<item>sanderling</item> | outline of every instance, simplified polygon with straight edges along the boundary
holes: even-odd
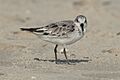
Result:
[[[76,20],[66,20],[53,23],[47,25],[43,27],[31,28],[19,28],[23,31],[28,31],[33,33],[39,37],[40,39],[56,44],[55,49],[54,47],[55,59],[56,65],[57,63],[57,49],[58,45],[62,45],[63,47],[63,52],[65,56],[67,62],[69,63],[66,53],[66,46],[71,44],[81,39],[84,35],[86,31],[87,23],[87,18],[83,15],[79,15],[74,19]]]

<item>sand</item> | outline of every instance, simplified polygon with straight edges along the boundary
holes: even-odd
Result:
[[[120,1],[118,0],[0,0],[0,80],[120,80],[120,14],[119,16],[120,10],[120,4],[119,6]],[[60,60],[60,64],[55,64],[53,50],[55,45],[51,43],[40,40],[39,38],[32,34],[28,32],[24,32],[20,31],[19,27],[30,27],[43,26],[52,22],[54,22],[64,20],[69,20],[67,19],[73,20],[78,14],[82,14],[85,15],[88,19],[88,25],[87,32],[84,37],[79,41],[69,46],[69,52],[67,53],[68,57],[70,60],[71,65],[66,64],[64,55],[60,53],[59,53],[58,57]]]

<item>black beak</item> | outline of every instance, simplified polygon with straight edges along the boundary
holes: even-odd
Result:
[[[84,24],[82,23],[80,24],[82,31],[84,31]]]

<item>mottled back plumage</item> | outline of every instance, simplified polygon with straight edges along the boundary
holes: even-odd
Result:
[[[37,28],[21,28],[21,30],[28,31],[32,32],[38,35],[49,36],[56,37],[60,36],[58,37],[65,37],[69,36],[67,35],[71,33],[75,30],[75,26],[74,22],[69,20],[70,21],[62,21],[54,23],[52,23],[46,26]]]

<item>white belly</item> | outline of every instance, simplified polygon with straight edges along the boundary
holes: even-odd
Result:
[[[69,35],[67,36],[69,37],[63,38],[56,37],[54,38],[47,37],[43,38],[40,38],[44,40],[55,44],[64,45],[64,44],[69,45],[76,42],[76,41],[80,40],[83,36],[83,34],[81,33],[75,32]]]

